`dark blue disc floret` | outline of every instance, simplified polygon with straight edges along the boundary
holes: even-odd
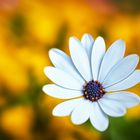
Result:
[[[96,101],[100,99],[105,93],[105,91],[102,85],[100,85],[102,84],[97,81],[92,80],[92,81],[87,82],[89,83],[84,84],[83,89],[83,97],[84,95],[85,99],[88,99],[93,102],[94,101]]]

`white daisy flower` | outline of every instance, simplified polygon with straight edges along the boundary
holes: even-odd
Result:
[[[140,98],[136,95],[132,93],[125,91],[121,91],[130,88],[140,82],[140,70],[135,70],[139,60],[139,57],[135,54],[129,55],[124,58],[125,48],[125,44],[123,40],[118,40],[112,44],[106,52],[106,48],[104,40],[102,37],[97,37],[95,41],[93,39],[90,34],[84,34],[80,42],[76,37],[70,37],[69,43],[70,57],[62,51],[58,49],[51,49],[49,52],[49,56],[52,62],[55,67],[51,67],[49,66],[44,69],[45,73],[49,79],[56,84],[49,84],[44,86],[43,89],[44,92],[49,95],[61,99],[72,99],[59,104],[54,108],[53,113],[54,116],[67,116],[71,115],[71,119],[73,123],[78,125],[83,123],[90,119],[91,124],[99,131],[105,131],[108,127],[109,123],[108,116],[117,117],[123,116],[128,108],[138,105],[140,102]]]

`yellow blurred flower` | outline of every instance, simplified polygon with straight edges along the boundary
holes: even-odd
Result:
[[[126,117],[129,119],[139,119],[140,115],[140,106],[138,106],[134,107],[132,110],[132,108],[128,110],[128,112]]]
[[[12,107],[3,112],[1,116],[1,126],[4,131],[9,134],[15,137],[22,138],[24,138],[30,135],[32,125],[33,115],[32,108],[27,106],[18,106],[16,107]]]
[[[136,17],[134,16],[118,15],[115,18],[114,16],[112,21],[108,21],[110,22],[109,30],[110,36],[110,38],[114,40],[118,38],[120,38],[124,39],[127,43],[131,41],[133,38],[133,36],[139,36],[140,34],[140,23],[139,18],[137,15]],[[135,46],[130,46],[133,47]]]
[[[139,119],[140,115],[140,105],[137,106],[132,109],[133,108],[128,109],[128,112],[126,117],[129,119]],[[140,96],[140,92],[139,87],[140,87],[140,83],[129,90],[131,91],[129,92],[134,92],[135,93],[139,96]]]
[[[23,67],[24,65],[24,69],[26,69],[26,70],[31,72],[36,76],[37,80],[41,83],[45,81],[46,81],[46,79],[43,71],[44,67],[50,63],[47,57],[47,53],[40,49],[33,48],[35,47],[33,46],[24,46],[20,48],[21,49],[16,50],[16,52],[18,60]]]
[[[21,7],[24,12],[25,9],[29,12],[25,13],[24,13],[26,17],[28,26],[28,30],[31,36],[32,36],[37,40],[43,43],[47,43],[51,44],[54,43],[56,37],[56,33],[57,33],[61,24],[61,20],[60,17],[62,16],[57,16],[59,15],[55,13],[59,11],[57,11],[50,5],[44,4],[40,1],[36,1],[30,0],[32,1],[24,0],[26,1],[22,1]],[[25,8],[23,7],[23,5],[27,7]]]
[[[2,82],[2,85],[4,85],[11,90],[16,93],[18,91],[20,91],[26,89],[27,85],[28,85],[28,81],[26,77],[26,71],[20,63],[18,62],[16,57],[15,56],[15,52],[10,47],[12,46],[7,46],[7,45],[4,41],[3,43],[3,38],[0,37],[0,54],[1,52],[0,57],[0,78]]]

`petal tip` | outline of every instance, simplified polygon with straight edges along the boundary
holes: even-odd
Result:
[[[46,86],[43,86],[42,89],[43,92],[46,93]]]
[[[49,56],[53,53],[57,51],[57,49],[56,48],[53,48],[49,49],[49,53],[48,51]]]
[[[71,119],[72,123],[76,125],[80,125],[84,123],[77,121],[79,120],[75,120],[72,116]]]
[[[51,70],[55,67],[47,66],[44,68],[44,72],[47,77],[48,75],[48,74],[50,71]]]
[[[48,67],[45,67],[43,71],[44,71],[45,75],[47,73],[48,69]]]
[[[101,132],[105,132],[108,128],[108,126],[105,128],[97,129]]]
[[[125,41],[122,39],[118,39],[117,41],[121,43],[125,44]]]
[[[73,36],[69,38],[69,45],[70,49],[71,47],[75,47],[77,45],[81,45],[79,40],[74,36]]]
[[[58,113],[57,106],[53,109],[52,114],[52,115],[57,117],[61,117],[60,113],[61,114],[59,111]]]
[[[136,53],[137,61],[139,61],[139,57]]]
[[[137,54],[133,54],[129,56],[135,57],[135,59],[139,59],[139,56]]]
[[[78,39],[74,36],[72,36],[69,38],[69,42],[73,42],[74,41]]]
[[[99,36],[95,39],[99,39],[104,41],[104,38],[101,36]]]
[[[96,44],[97,46],[100,45],[104,46],[105,49],[105,41],[103,37],[99,36],[95,39],[94,47]]]
[[[88,33],[84,33],[82,37],[83,38],[89,38],[87,37],[91,38],[92,36]]]
[[[54,51],[54,49],[50,49],[48,53],[50,59],[51,59]]]
[[[139,56],[137,54],[133,54],[130,56],[132,56],[137,64],[138,64],[139,60]]]
[[[58,116],[58,115],[55,110],[55,108],[52,112],[53,117],[54,116]]]
[[[124,48],[125,49],[126,44],[124,40],[123,39],[119,39],[118,42],[120,45],[119,46]]]
[[[46,75],[47,68],[46,66],[43,70]]]

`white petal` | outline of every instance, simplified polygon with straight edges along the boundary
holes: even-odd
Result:
[[[69,61],[71,61],[69,56],[67,54],[60,50],[56,48],[52,48],[54,49],[50,49],[49,52],[49,56],[54,66],[60,69],[63,69],[64,68],[63,64],[60,63],[64,61],[65,64],[67,62],[71,64],[71,62]]]
[[[130,92],[113,92],[115,93],[107,94],[105,95],[107,99],[114,100],[118,101],[123,104],[128,108],[130,108],[139,104],[140,104],[140,97],[135,94],[134,94]]]
[[[96,80],[97,80],[98,74],[99,74],[99,70],[103,57],[105,53],[105,48],[106,50],[104,39],[102,37],[98,37],[95,41],[93,46],[91,58],[91,63],[92,71],[93,79]]]
[[[139,60],[139,57],[136,55],[130,55],[126,57],[116,64],[111,70],[105,79],[103,83],[103,86],[106,87],[110,86],[125,79],[126,78],[133,72],[137,65]]]
[[[71,118],[71,119],[73,123],[78,125],[83,123],[87,121],[88,120],[91,109],[90,110],[92,103],[89,101],[84,99],[82,100],[84,101],[79,104],[78,104],[77,108],[76,106],[72,113]]]
[[[91,35],[86,33],[86,35],[85,33],[82,37],[81,42],[85,49],[88,55],[89,59],[91,59],[91,53],[94,41]]]
[[[108,87],[105,89],[107,92],[115,91],[124,90],[130,88],[134,86],[140,82],[140,70],[135,70],[130,76],[118,83]]]
[[[100,99],[98,101],[103,111],[110,116],[117,117],[123,116],[126,112],[126,108],[124,104],[123,104],[118,101],[109,99],[105,97],[105,95]]]
[[[70,75],[64,71],[61,70],[57,68],[51,67],[46,67],[44,70],[45,74],[49,77],[48,78],[58,85],[59,85],[66,88],[79,90],[82,88],[82,84],[81,86],[80,83]]]
[[[47,95],[61,99],[67,99],[72,98],[79,97],[83,95],[82,92],[82,91],[75,90],[71,90],[69,89],[63,88],[54,84],[47,84],[49,85],[45,85],[43,88],[43,90]]]
[[[105,131],[108,127],[109,123],[108,116],[102,111],[97,102],[94,102],[91,108],[90,119],[90,120],[92,124],[97,130],[101,131]]]
[[[84,48],[79,40],[74,37],[71,37],[69,41],[69,47],[72,60],[75,65],[77,69],[81,74],[86,81],[90,81],[92,78],[91,74],[91,70],[89,61],[88,56]]]
[[[62,51],[58,49],[51,49],[49,52],[49,56],[52,62],[55,67],[67,72],[73,76],[75,78],[82,84],[86,83],[85,82],[77,70],[72,62],[71,58],[66,54]]]
[[[98,80],[99,81],[102,83],[104,80],[106,76],[113,66],[123,58],[125,51],[125,44],[123,40],[118,40],[112,44],[110,48],[109,48],[105,54],[101,64],[99,75]]]
[[[52,114],[55,116],[69,116],[76,106],[80,104],[82,101],[83,103],[83,98],[78,98],[80,99],[75,99],[63,102],[57,105],[53,110]]]

